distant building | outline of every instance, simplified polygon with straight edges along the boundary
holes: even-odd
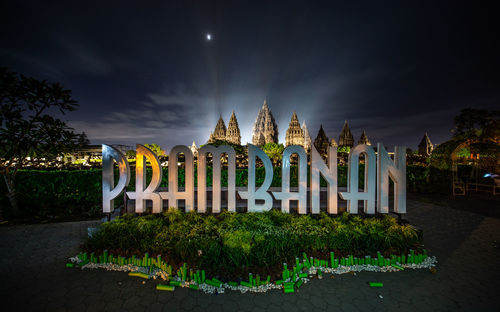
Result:
[[[265,137],[264,139],[264,135],[263,133],[259,133],[258,137],[254,139],[252,143],[257,146],[262,146],[266,144]]]
[[[291,119],[289,126],[286,132],[285,142],[285,146],[296,145],[304,146],[304,133],[300,125],[296,112],[294,112]]]
[[[213,132],[210,133],[209,139],[207,143],[208,144],[214,143],[216,141],[224,141],[234,144],[241,145],[241,136],[239,127],[237,119],[235,114],[233,110],[230,118],[227,129],[226,128],[224,121],[221,116],[220,116],[215,128]]]
[[[190,149],[195,157],[199,156],[198,155],[198,149],[196,145],[194,139],[193,142],[191,146],[190,145]]]
[[[362,144],[371,145],[371,143],[368,139],[366,135],[365,131],[364,129],[361,135],[360,139],[359,139],[357,144],[359,145]]]
[[[307,126],[305,120],[302,125],[302,128],[304,136],[304,149],[308,152],[310,151],[312,142]]]
[[[347,121],[346,119],[345,122],[339,137],[339,141],[338,146],[346,146],[353,147],[354,145],[354,140]]]
[[[424,135],[424,136],[418,146],[418,153],[421,155],[426,156],[430,156],[434,148],[434,147],[427,134],[426,132]]]
[[[241,138],[239,126],[234,111],[233,111],[230,118],[227,129],[226,134],[225,140],[230,143],[234,144],[241,145]]]
[[[320,124],[320,128],[318,132],[317,136],[314,141],[314,145],[319,154],[325,157],[328,155],[328,151],[330,144],[329,138],[326,135],[321,125]]]
[[[208,142],[208,144],[213,143],[218,140],[226,141],[226,127],[221,115],[218,121],[214,131],[212,132],[211,133]]]
[[[351,148],[356,145],[347,120],[345,121],[337,143],[333,137],[330,141],[321,125],[314,142],[312,142],[305,120],[301,126],[296,112],[293,112],[285,137],[285,146],[297,145],[302,146],[309,153],[313,143],[322,156],[326,157],[330,146],[342,148],[347,147]],[[261,147],[266,144],[270,143],[274,143],[278,144],[278,126],[265,99],[263,104],[257,115],[253,128],[252,139],[252,144]],[[219,140],[234,144],[241,145],[241,134],[235,112],[233,111],[230,117],[227,128],[221,115],[219,118],[216,127],[211,133],[207,143],[210,144]],[[357,143],[361,144],[372,145],[366,134],[364,129]],[[427,140],[431,148],[425,147],[426,150],[432,151],[433,147],[426,134],[421,144],[426,144]],[[195,142],[190,148],[196,148]]]
[[[278,143],[278,127],[272,114],[267,104],[267,101],[265,100],[263,105],[259,112],[254,125],[253,130],[252,140],[252,144],[259,146],[269,143]],[[264,140],[264,144],[262,144],[261,135],[263,136]]]

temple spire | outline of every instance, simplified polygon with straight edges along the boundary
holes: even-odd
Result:
[[[354,140],[347,121],[346,119],[340,135],[339,137],[339,141],[338,145],[341,146],[346,146],[353,147],[354,143]]]
[[[252,144],[259,146],[263,145],[259,135],[262,134],[264,138],[265,144],[270,143],[278,143],[278,127],[275,121],[271,111],[268,106],[267,101],[268,100],[264,100],[264,103],[257,116],[253,129]]]
[[[288,128],[286,132],[285,143],[286,146],[294,145],[298,145],[303,146],[304,144],[304,134],[299,122],[296,112],[293,112],[291,120]]]
[[[312,142],[307,126],[305,121],[304,119],[302,126],[302,128],[304,136],[304,148],[306,151],[310,151]]]
[[[322,157],[326,158],[330,144],[330,142],[323,129],[322,125],[320,125],[320,128],[318,132],[317,136],[314,141],[314,145],[316,149]]]
[[[225,140],[230,143],[240,145],[241,143],[241,138],[240,131],[237,119],[233,109],[229,122],[226,133],[226,137]]]
[[[223,119],[221,113],[220,116],[214,131],[213,132],[210,137],[208,143],[213,143],[218,140],[222,140],[222,141],[226,140],[226,127]]]
[[[359,145],[362,144],[371,145],[371,142],[369,141],[365,132],[365,131],[364,129],[357,144]]]

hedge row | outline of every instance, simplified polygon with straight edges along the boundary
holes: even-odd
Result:
[[[90,170],[60,171],[20,170],[17,175],[16,190],[20,207],[25,214],[44,216],[80,215],[95,216],[100,215],[101,207],[101,188],[102,172],[99,168]],[[448,192],[451,179],[451,173],[432,169],[428,167],[414,166],[407,166],[407,183],[410,191],[432,191],[431,187],[442,192]],[[246,169],[236,169],[236,176],[237,186],[247,186],[248,178]],[[338,166],[338,180],[339,186],[346,186],[347,166]],[[281,168],[274,168],[272,187],[281,187]],[[5,207],[10,207],[6,195],[6,189],[4,184],[0,182],[0,203]],[[263,168],[257,168],[256,177],[257,186],[262,185],[265,174]],[[298,167],[291,167],[291,186],[297,186]],[[168,169],[164,168],[161,187],[168,187]],[[135,189],[135,171],[131,170],[131,182],[127,189],[130,191]],[[212,186],[212,170],[209,166],[207,170],[207,185]],[[222,170],[222,186],[227,186],[227,170]],[[179,184],[184,186],[184,172],[182,167],[179,171]],[[360,166],[360,178],[364,177],[364,166]],[[321,185],[326,187],[326,182],[321,178]],[[151,177],[151,171],[148,171],[148,176]],[[116,202],[123,201],[121,197]],[[195,177],[195,186],[198,181]]]

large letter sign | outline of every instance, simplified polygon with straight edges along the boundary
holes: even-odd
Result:
[[[171,207],[178,208],[178,199],[184,199],[185,203],[186,211],[190,211],[194,209],[194,157],[191,150],[187,146],[177,145],[169,152],[169,167],[168,188],[168,192],[160,192],[162,198],[168,200],[168,205]],[[183,153],[185,157],[185,191],[179,191],[178,180],[178,154]]]
[[[135,199],[137,213],[143,213],[146,205],[146,200],[151,200],[153,203],[153,213],[160,213],[162,210],[162,200],[160,194],[156,193],[156,191],[160,184],[162,179],[162,170],[158,159],[155,153],[143,145],[137,144],[136,149],[136,187],[135,192],[127,192],[127,196],[132,199]],[[152,168],[152,179],[150,184],[146,189],[146,159],[150,161]]]
[[[240,198],[248,200],[248,212],[262,212],[271,210],[273,202],[272,196],[267,191],[272,183],[273,171],[272,163],[267,155],[259,148],[251,144],[248,144],[248,153],[249,157],[248,172],[248,191],[239,191]],[[258,157],[263,161],[265,172],[265,178],[261,187],[257,191],[255,185],[255,177],[256,157]],[[255,200],[264,200],[263,205],[257,205]]]
[[[320,174],[322,175],[328,184],[327,195],[328,200],[327,205],[327,211],[331,214],[337,214],[338,210],[337,205],[338,202],[337,197],[337,147],[330,147],[328,153],[329,167],[326,166],[321,156],[317,151],[314,145],[311,145],[311,212],[314,214],[319,214],[320,210]]]
[[[310,190],[307,186],[307,154],[302,146],[288,146],[283,152],[281,191],[269,191],[273,177],[273,169],[270,158],[258,147],[248,143],[248,189],[238,191],[239,196],[247,202],[247,212],[262,212],[271,210],[273,206],[273,196],[281,202],[281,210],[286,213],[290,212],[290,200],[298,201],[297,213],[302,214],[308,213],[319,214],[321,210],[320,203],[320,177],[324,178],[327,184],[327,200],[326,211],[330,214],[338,214],[338,195],[347,202],[347,211],[357,215],[359,201],[364,202],[364,214],[389,213],[389,177],[394,183],[394,213],[406,213],[406,156],[404,147],[395,147],[394,162],[380,142],[377,147],[377,155],[371,145],[359,144],[350,150],[348,161],[347,190],[338,192],[337,161],[337,147],[329,147],[327,166],[314,146],[311,147],[310,179]],[[162,178],[162,169],[156,155],[144,145],[136,144],[136,186],[134,192],[126,192],[128,197],[135,200],[135,213],[145,213],[148,201],[152,203],[152,213],[161,213],[165,207],[178,208],[178,200],[185,200],[185,211],[195,210],[200,213],[207,213],[206,155],[210,153],[213,157],[212,196],[212,206],[211,213],[222,213],[221,188],[221,156],[227,155],[228,165],[227,211],[236,212],[236,155],[234,150],[229,144],[217,147],[209,145],[203,146],[198,152],[197,191],[194,186],[194,156],[189,147],[180,145],[173,147],[169,154],[168,191],[158,191]],[[113,147],[102,144],[103,163],[103,213],[113,212],[113,200],[129,185],[130,175],[130,168],[124,155]],[[298,155],[299,164],[298,173],[298,192],[290,190],[290,159],[294,154]],[[185,189],[181,190],[178,184],[178,154],[185,154]],[[256,163],[257,157],[261,159],[265,173],[264,181],[260,187],[256,188]],[[359,189],[359,159],[364,154],[365,173],[364,178],[364,189]],[[113,160],[118,163],[120,175],[118,183],[114,188]],[[146,160],[152,166],[152,181],[146,186]],[[310,191],[310,203],[306,200]],[[195,207],[195,194],[198,195]],[[163,201],[168,201],[167,207]]]
[[[281,200],[281,211],[289,214],[290,200],[298,200],[298,212],[301,214],[306,214],[307,208],[306,209],[307,199],[307,155],[303,147],[299,146],[289,146],[284,150],[282,164],[282,192],[272,192],[276,199]],[[290,159],[293,153],[298,154],[299,158],[298,192],[290,192]]]
[[[378,175],[378,189],[377,193],[378,212],[383,213],[388,213],[389,211],[388,201],[389,193],[389,175],[394,183],[394,193],[395,197],[394,204],[394,211],[398,213],[406,213],[406,155],[404,147],[398,146],[395,149],[394,158],[394,162],[391,160],[382,144],[378,143],[377,148],[379,155],[377,160],[378,166],[377,165]]]
[[[102,170],[103,174],[102,179],[103,212],[108,213],[112,212],[114,208],[114,200],[126,187],[129,183],[130,179],[130,168],[126,158],[121,152],[110,146],[103,144],[102,147]],[[114,188],[114,180],[113,159],[117,161],[119,168],[120,177],[117,186]]]
[[[351,150],[348,159],[347,191],[339,193],[342,199],[347,200],[347,211],[354,214],[358,213],[358,201],[360,200],[364,201],[364,213],[371,214],[375,213],[375,205],[376,191],[375,187],[376,173],[376,157],[372,147],[361,143]],[[365,171],[364,192],[359,192],[359,157],[361,154],[365,154]]]
[[[206,195],[206,153],[212,153],[213,168],[212,189],[212,212],[217,213],[221,212],[221,157],[223,153],[228,154],[228,211],[232,212],[236,212],[236,195],[235,178],[236,174],[235,167],[235,153],[234,149],[227,145],[223,145],[216,147],[209,145],[204,145],[198,152],[198,212],[202,213],[206,212],[206,206],[207,202]]]

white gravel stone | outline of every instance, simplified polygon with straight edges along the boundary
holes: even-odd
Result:
[[[318,269],[324,274],[345,274],[351,272],[359,272],[363,271],[376,272],[396,272],[400,270],[391,266],[389,266],[359,265],[347,266],[340,265],[336,268],[315,267],[313,265],[307,272],[309,276],[316,276]],[[121,266],[116,264],[107,263],[103,264],[99,263],[89,263],[82,266],[82,269],[105,269],[109,271],[138,272],[148,274],[150,278],[161,277],[164,281],[169,277],[167,273],[156,268],[150,272],[148,268],[144,267],[140,267],[130,264]],[[263,293],[273,289],[283,289],[283,285],[278,285],[271,283],[265,285],[250,287],[240,286],[232,286],[226,283],[219,288],[204,283],[198,285],[200,291],[209,294],[224,294],[226,289],[235,291],[239,291],[243,294],[247,292],[259,293]],[[435,267],[438,262],[436,257],[428,257],[420,264],[397,264],[406,269],[422,269]],[[188,287],[196,282],[184,282],[177,276],[171,276],[171,280],[183,282],[179,287]],[[72,263],[81,263],[78,257],[69,258]],[[308,278],[301,278],[304,284],[308,283],[311,280]],[[291,277],[283,282],[289,282],[293,279]]]

